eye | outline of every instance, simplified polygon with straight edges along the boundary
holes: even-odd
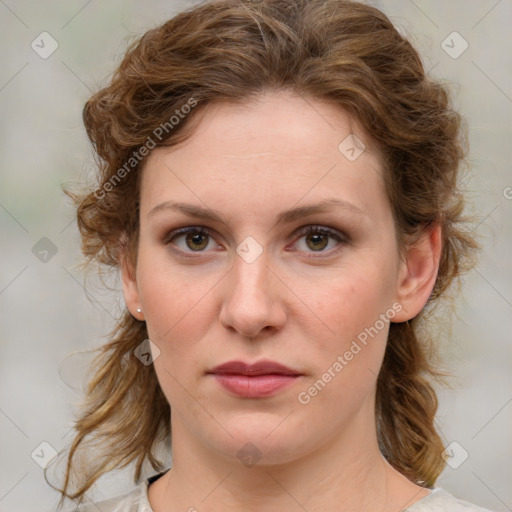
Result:
[[[164,245],[174,246],[178,249],[171,249],[179,252],[186,257],[194,257],[190,253],[204,253],[219,247],[209,229],[199,226],[189,226],[171,232],[163,241]],[[298,250],[305,252],[316,253],[325,253],[330,254],[337,251],[336,247],[326,250],[325,249],[331,245],[332,240],[337,241],[337,247],[347,242],[347,238],[342,234],[336,230],[322,226],[306,226],[297,233],[300,237],[295,244],[299,246]]]
[[[347,242],[346,237],[337,231],[327,227],[319,226],[307,226],[298,233],[301,237],[299,242],[303,239],[303,243],[297,243],[299,246],[299,250],[302,250],[306,252],[327,253],[337,252],[338,249],[324,250],[329,246],[331,241],[334,240],[337,242],[337,246],[341,245]]]
[[[175,245],[182,253],[199,252],[205,252],[208,247],[211,249],[219,246],[215,243],[210,231],[200,226],[192,226],[179,229],[172,232],[165,238],[164,243],[166,245]]]

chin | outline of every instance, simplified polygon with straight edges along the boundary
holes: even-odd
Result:
[[[254,418],[243,418],[232,425],[227,424],[226,428],[232,436],[224,436],[217,444],[212,437],[208,437],[208,441],[213,447],[215,451],[231,461],[238,461],[248,467],[285,464],[291,462],[307,452],[308,440],[302,438],[301,433],[290,430],[291,425],[283,426],[289,419],[283,421],[283,417],[276,420],[276,415],[271,416],[267,415],[267,419],[259,418],[257,413]]]

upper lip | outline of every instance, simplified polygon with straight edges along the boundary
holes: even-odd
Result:
[[[249,364],[242,361],[230,361],[217,366],[210,370],[208,373],[219,374],[246,375],[252,376],[272,374],[289,375],[301,375],[301,373],[277,362],[269,360],[264,360]]]

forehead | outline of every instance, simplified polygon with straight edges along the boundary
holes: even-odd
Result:
[[[142,180],[141,209],[147,211],[160,201],[181,200],[183,196],[216,207],[225,208],[236,203],[250,211],[251,207],[260,208],[263,200],[266,207],[295,203],[303,198],[309,201],[335,196],[354,203],[362,209],[370,208],[383,199],[384,190],[379,157],[372,144],[357,122],[338,106],[321,100],[305,98],[291,93],[280,92],[263,95],[253,101],[243,104],[219,102],[208,105],[194,121],[192,135],[178,146],[153,150],[145,163]]]

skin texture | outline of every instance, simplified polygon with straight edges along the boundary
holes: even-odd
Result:
[[[395,305],[392,321],[401,323],[415,316],[423,308],[435,283],[440,253],[440,227],[425,232],[403,260],[399,257],[393,218],[384,186],[379,155],[356,122],[337,106],[314,99],[306,99],[289,92],[271,92],[241,106],[225,103],[209,104],[203,112],[191,138],[178,147],[154,149],[145,163],[141,184],[140,235],[136,268],[124,261],[122,275],[125,303],[133,315],[147,322],[149,337],[161,352],[154,362],[160,385],[171,406],[173,468],[149,488],[149,500],[155,512],[184,510],[307,511],[344,510],[398,511],[430,493],[395,471],[378,451],[374,409],[376,381],[386,345],[389,320],[347,364],[305,405],[298,400],[299,393],[308,390],[351,347],[351,343]],[[241,360],[251,363],[265,358],[276,361],[303,373],[291,386],[268,398],[250,399],[229,395],[207,371],[224,361]],[[274,217],[283,211],[335,198],[355,205],[362,213],[340,207],[277,225]],[[150,215],[152,208],[166,201],[187,203],[216,211],[223,222],[200,219],[162,207]],[[366,150],[352,162],[337,147],[352,132],[366,144]],[[187,241],[186,234],[170,240],[171,231],[188,226],[202,226],[211,230],[211,236]],[[264,250],[251,264],[236,252],[250,236]],[[255,465],[245,466],[236,454],[249,441],[261,456]],[[299,231],[310,224],[337,230],[343,243],[330,236],[305,235]]]

